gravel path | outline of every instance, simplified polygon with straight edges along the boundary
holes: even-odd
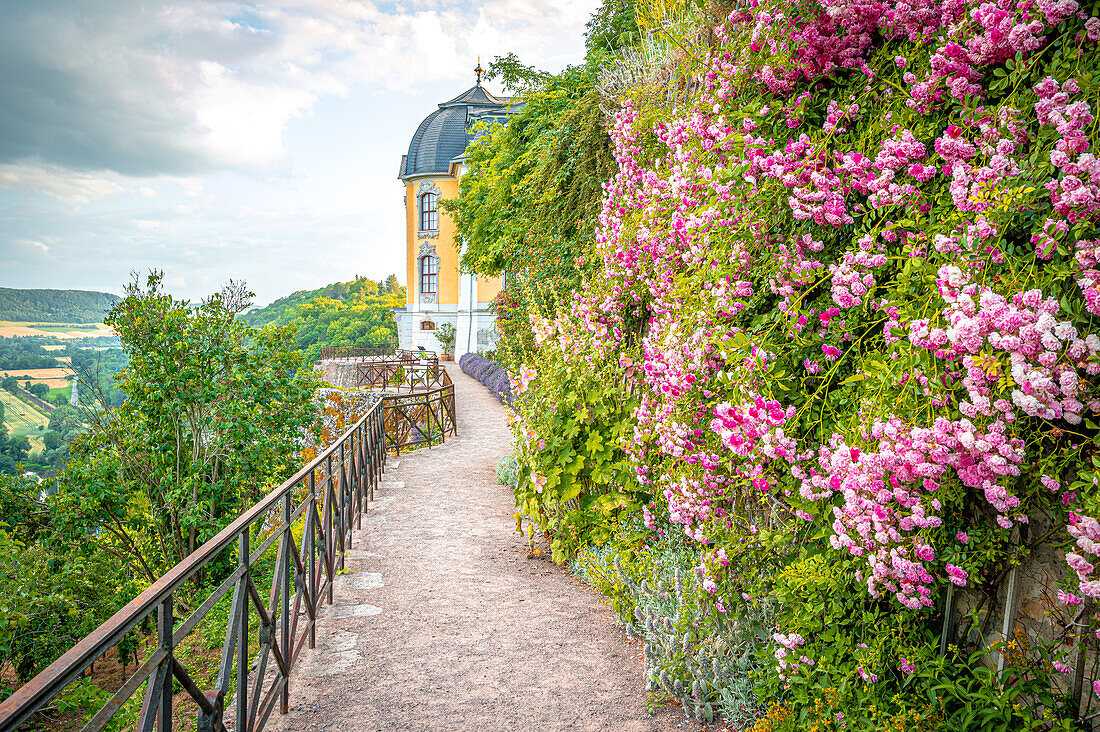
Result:
[[[334,605],[322,611],[315,650],[304,650],[291,683],[291,713],[271,716],[269,730],[466,730],[475,731],[612,730],[626,732],[695,729],[676,709],[663,708],[654,717],[647,713],[639,644],[628,639],[591,589],[546,559],[528,559],[525,540],[516,533],[512,493],[495,482],[495,462],[510,451],[503,410],[481,385],[449,364],[457,399],[459,436],[443,446],[393,458],[347,562],[350,573],[337,579]]]

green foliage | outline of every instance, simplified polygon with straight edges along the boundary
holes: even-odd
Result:
[[[0,475],[0,671],[5,679],[9,671],[17,681],[25,681],[111,615],[118,608],[119,598],[133,594],[136,588],[128,574],[111,554],[91,542],[69,542],[56,532],[56,508],[41,497],[53,484],[42,484],[25,478]]]
[[[570,562],[571,568],[611,600],[612,606],[627,631],[644,642],[647,691],[681,704],[687,715],[711,722],[718,716],[738,728],[755,720],[762,712],[762,703],[755,689],[757,676],[764,665],[756,655],[756,650],[765,642],[774,621],[768,605],[735,615],[717,611],[701,584],[698,569],[700,557],[698,549],[687,543],[682,533],[663,521],[659,540],[646,542],[646,530],[636,516],[624,520],[614,538],[604,547],[585,546]]]
[[[114,307],[106,320],[120,335],[130,363],[118,376],[118,385],[128,398],[120,408],[90,411],[91,429],[75,439],[59,497],[65,507],[65,528],[72,536],[101,531],[102,543],[126,561],[134,572],[151,580],[199,546],[262,495],[294,471],[294,450],[300,429],[313,423],[311,399],[317,378],[305,365],[302,354],[291,349],[292,330],[274,325],[253,331],[227,309],[220,294],[195,307],[162,292],[160,273],[152,273],[143,289],[137,279],[126,288],[127,298]]]
[[[633,481],[622,445],[631,435],[634,400],[598,370],[576,379],[563,365],[553,371],[549,369],[537,375],[539,389],[526,392],[517,403],[529,430],[517,433],[516,458],[520,466],[515,493],[517,507],[539,530],[551,532],[554,561],[563,562],[585,544],[603,544],[612,537],[617,516],[634,512],[652,498]]]
[[[58,698],[58,710],[64,714],[74,712],[83,713],[85,721],[90,721],[94,714],[112,697],[112,693],[93,684],[90,679],[82,678],[68,686]],[[136,694],[128,699],[102,729],[108,732],[120,732],[134,728],[141,708],[142,697]]]
[[[86,324],[101,322],[106,312],[119,300],[118,296],[100,292],[76,290],[24,289],[0,288],[0,320],[23,322],[71,323]]]
[[[496,465],[496,475],[499,484],[506,486],[513,490],[516,487],[518,478],[518,464],[514,456],[510,455],[499,460]]]
[[[461,181],[459,197],[442,205],[454,213],[459,234],[468,242],[461,262],[463,269],[488,277],[507,273],[506,288],[496,306],[502,335],[495,357],[516,369],[532,351],[528,314],[551,315],[579,283],[583,272],[590,266],[596,221],[605,182],[616,169],[595,85],[602,67],[611,60],[609,53],[637,34],[630,3],[604,2],[589,26],[587,62],[552,75],[524,65],[512,54],[494,59],[488,75],[500,78],[524,105],[505,125],[497,125],[467,150],[469,168]]]
[[[59,365],[55,357],[43,348],[40,341],[45,339],[34,339],[23,337],[16,338],[0,338],[0,370],[35,369],[55,368]]]
[[[456,329],[454,325],[450,323],[441,323],[437,328],[434,334],[444,354],[453,355],[453,348],[456,336]]]
[[[254,327],[271,324],[290,326],[296,333],[296,346],[303,354],[305,360],[311,362],[319,360],[322,346],[353,346],[395,342],[397,336],[391,308],[403,307],[405,303],[405,291],[392,274],[381,286],[378,282],[361,277],[346,283],[336,283],[317,290],[296,292],[265,307],[251,310],[243,315],[245,322]]]

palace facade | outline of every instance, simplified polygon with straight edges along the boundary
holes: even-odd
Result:
[[[476,85],[448,101],[442,103],[421,122],[401,160],[399,178],[405,187],[407,275],[407,301],[405,307],[394,311],[401,348],[412,349],[421,346],[428,350],[443,351],[435,333],[444,322],[455,326],[454,358],[495,345],[495,317],[488,307],[503,287],[500,278],[485,278],[459,272],[459,263],[463,247],[450,215],[440,209],[439,201],[458,196],[460,180],[465,170],[465,152],[468,145],[485,131],[475,129],[480,123],[507,122],[509,98],[494,97],[481,86],[482,69],[478,64]]]

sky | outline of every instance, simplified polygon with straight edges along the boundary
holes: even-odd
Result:
[[[378,280],[393,272],[404,283],[404,211],[397,166],[419,122],[444,101],[473,85],[476,64],[513,51],[525,63],[554,72],[583,58],[583,28],[599,0],[524,0],[372,2],[368,0],[273,0],[264,4],[194,0],[0,0],[0,287],[88,289],[119,293],[134,270],[162,269],[170,292],[195,301],[218,290],[229,278],[246,281],[261,305],[287,294],[362,275]],[[489,81],[489,92],[505,91]]]

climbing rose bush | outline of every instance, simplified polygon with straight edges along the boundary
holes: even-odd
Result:
[[[699,573],[716,617],[735,618],[757,603],[779,603],[778,627],[769,635],[773,674],[759,688],[790,708],[821,701],[844,716],[875,714],[906,697],[928,700],[905,679],[960,676],[934,659],[946,589],[994,583],[1042,542],[1068,548],[1054,616],[1100,595],[1100,492],[1096,491],[1097,414],[1100,410],[1100,234],[1100,160],[1095,156],[1100,17],[1074,0],[873,2],[842,0],[794,3],[774,0],[739,4],[716,26],[681,39],[689,50],[676,78],[697,78],[702,89],[661,106],[643,89],[623,100],[610,131],[620,170],[606,185],[597,242],[603,265],[556,320],[532,319],[538,352],[513,424],[522,471],[516,502],[532,521],[562,539],[640,505],[653,532],[668,521],[698,545]],[[619,434],[600,463],[554,449],[559,411],[584,414],[581,434]],[[851,573],[821,574],[822,607],[815,617],[789,569],[816,558],[850,567]],[[1065,688],[1069,645],[1037,647],[1030,666],[1050,688]],[[1077,707],[1033,700],[1021,717],[1066,725]],[[613,490],[584,476],[610,463],[619,500],[592,514],[593,500]],[[827,680],[858,679],[841,701]],[[553,489],[567,467],[579,492]],[[568,384],[615,384],[596,395]],[[950,728],[952,709],[925,709]],[[813,618],[835,611],[834,627],[817,627]],[[871,642],[887,626],[894,647]]]

